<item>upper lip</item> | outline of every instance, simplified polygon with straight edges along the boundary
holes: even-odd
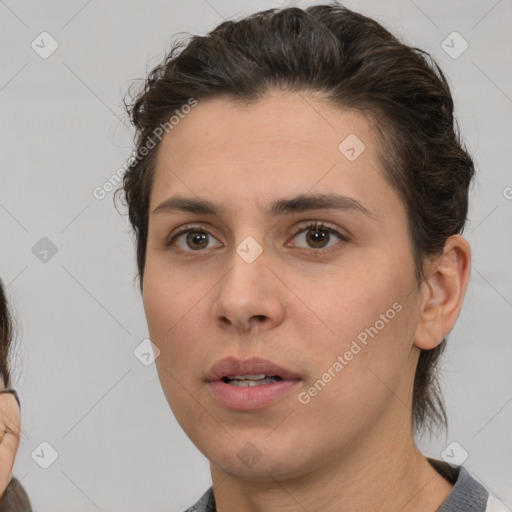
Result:
[[[214,364],[206,374],[206,379],[211,382],[220,380],[225,377],[249,375],[255,375],[264,374],[268,376],[278,376],[283,379],[294,380],[301,378],[296,374],[278,365],[269,360],[258,358],[253,358],[242,360],[232,357],[227,357]]]

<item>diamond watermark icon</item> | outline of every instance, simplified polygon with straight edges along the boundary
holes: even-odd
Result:
[[[354,134],[350,134],[339,144],[338,148],[341,153],[350,161],[355,161],[364,151],[366,147],[364,143]]]
[[[58,457],[58,453],[55,449],[49,442],[43,441],[32,451],[31,456],[34,461],[43,469],[47,469],[56,461]]]
[[[247,237],[237,247],[236,251],[245,262],[250,263],[255,261],[262,253],[263,249],[259,243],[252,237]]]
[[[441,46],[444,51],[453,59],[457,59],[459,57],[465,52],[469,45],[467,41],[462,37],[460,33],[455,31],[451,33],[442,41]]]
[[[138,360],[145,366],[150,366],[160,354],[159,348],[149,339],[145,339],[134,349],[133,353]]]
[[[32,252],[42,263],[46,263],[51,260],[58,250],[57,246],[47,237],[42,237],[32,248]]]
[[[57,50],[59,46],[57,41],[47,32],[43,31],[32,41],[31,46],[34,51],[43,59],[47,59]]]
[[[247,467],[251,468],[261,459],[262,455],[261,451],[252,443],[248,442],[238,451],[237,456],[241,462],[243,462]]]
[[[453,441],[442,451],[441,456],[444,461],[448,463],[453,467],[459,466],[463,464],[467,459],[469,457],[469,453],[457,442]]]

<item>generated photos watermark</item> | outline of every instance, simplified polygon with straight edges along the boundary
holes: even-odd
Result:
[[[95,187],[92,192],[94,198],[101,201],[120,184],[124,175],[130,167],[144,158],[162,139],[164,135],[168,133],[178,125],[181,120],[185,118],[198,103],[195,98],[191,98],[166,121],[153,130],[152,134],[148,136],[144,144],[139,147],[138,151],[133,151],[131,156],[127,159],[125,163],[100,186]]]
[[[362,330],[352,342],[349,349],[342,355],[338,355],[336,359],[332,364],[313,385],[309,387],[306,391],[301,391],[297,397],[299,402],[303,405],[309,404],[312,398],[318,395],[334,377],[336,377],[354,358],[358,354],[367,346],[369,341],[379,334],[385,327],[403,308],[399,302],[395,302],[386,312],[380,315],[373,325]]]

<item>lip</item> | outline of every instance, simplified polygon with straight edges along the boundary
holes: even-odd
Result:
[[[269,360],[258,358],[252,358],[245,360],[240,360],[233,357],[229,357],[221,360],[213,365],[206,375],[207,387],[216,401],[226,408],[238,410],[252,410],[264,408],[286,396],[300,384],[301,379],[297,374]],[[260,374],[280,376],[281,380],[272,383],[248,387],[237,387],[223,382],[221,378],[237,375],[257,375]]]

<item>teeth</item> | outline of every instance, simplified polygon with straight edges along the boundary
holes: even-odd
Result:
[[[234,377],[227,380],[227,383],[234,386],[243,387],[250,387],[262,385],[272,383],[278,380],[276,377],[267,377],[267,378],[263,375],[264,378],[258,379],[249,379]],[[261,376],[256,376],[257,378]],[[256,377],[252,376],[250,377]]]
[[[260,374],[258,375],[247,375],[241,376],[243,375],[237,375],[229,377],[230,381],[232,379],[242,380],[244,379],[253,380],[260,380],[265,378],[267,376],[264,374]]]

